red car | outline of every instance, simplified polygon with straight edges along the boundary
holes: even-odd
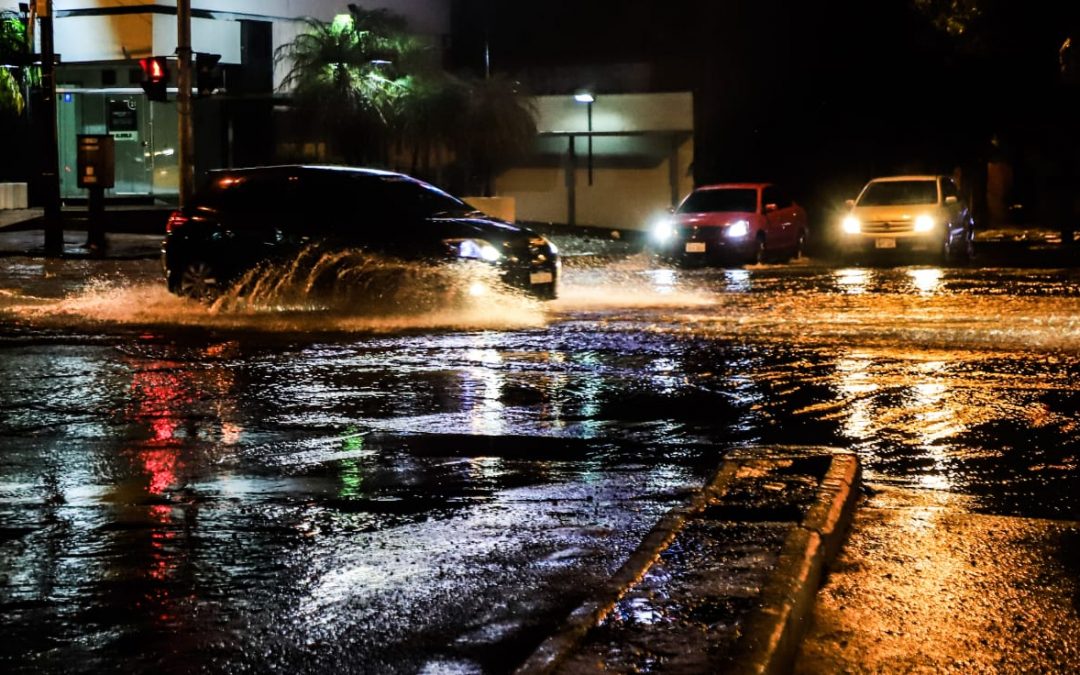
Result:
[[[803,208],[793,201],[786,191],[772,183],[726,183],[699,187],[689,194],[666,220],[653,229],[653,239],[659,253],[665,257],[684,262],[721,260],[755,263],[770,259],[788,260],[803,254],[808,231],[806,214]]]

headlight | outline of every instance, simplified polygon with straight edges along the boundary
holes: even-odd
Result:
[[[915,232],[927,232],[932,230],[935,224],[934,220],[931,216],[925,215],[920,215],[915,219],[914,228]]]
[[[726,236],[733,238],[744,237],[749,233],[749,222],[745,220],[730,222],[726,231]]]
[[[842,222],[842,228],[845,233],[852,234],[857,234],[861,232],[861,223],[858,218],[851,216],[846,216]]]
[[[653,238],[658,242],[664,243],[675,236],[675,227],[673,221],[666,218],[657,222],[652,229]]]
[[[449,239],[444,241],[452,253],[456,254],[460,258],[483,260],[489,262],[494,262],[500,259],[501,255],[497,249],[488,242],[480,239]]]

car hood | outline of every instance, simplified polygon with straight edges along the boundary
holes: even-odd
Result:
[[[454,237],[492,239],[500,241],[534,237],[539,236],[529,230],[518,226],[493,219],[474,217],[440,217],[426,219],[431,223],[437,226],[445,237]]]
[[[941,208],[935,204],[919,205],[884,206],[857,206],[852,210],[852,214],[861,220],[870,221],[882,221],[903,222],[910,221],[921,215],[927,214],[934,215],[940,212]]]
[[[741,220],[752,220],[756,214],[752,212],[707,212],[705,213],[678,213],[674,215],[674,220],[677,225],[688,227],[714,227],[725,226],[733,222]]]

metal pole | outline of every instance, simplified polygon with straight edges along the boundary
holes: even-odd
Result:
[[[179,204],[181,208],[188,204],[194,192],[194,138],[192,114],[192,60],[191,37],[191,7],[190,0],[177,0],[177,45],[178,67],[178,91],[177,100],[179,156],[178,160],[179,182]]]
[[[42,106],[38,112],[44,126],[44,165],[42,169],[42,182],[44,202],[44,246],[46,255],[50,257],[58,257],[63,255],[63,227],[60,200],[59,148],[57,121],[54,33],[53,28],[53,0],[47,0],[44,4],[44,13],[39,14],[40,20],[42,60]]]
[[[575,226],[577,221],[576,214],[576,167],[575,136],[572,134],[568,134],[568,151],[566,161],[565,183],[567,190],[567,224],[571,226]]]
[[[593,124],[592,120],[593,102],[588,101],[587,106],[588,150],[588,156],[587,160],[588,170],[588,185],[593,186]]]

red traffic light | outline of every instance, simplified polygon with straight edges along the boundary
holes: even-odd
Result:
[[[138,60],[143,73],[142,87],[151,101],[167,101],[167,86],[170,79],[170,75],[166,57],[149,57]]]
[[[169,77],[169,73],[167,63],[165,57],[151,57],[149,58],[144,58],[139,61],[141,67],[146,81],[153,82],[168,81]]]

